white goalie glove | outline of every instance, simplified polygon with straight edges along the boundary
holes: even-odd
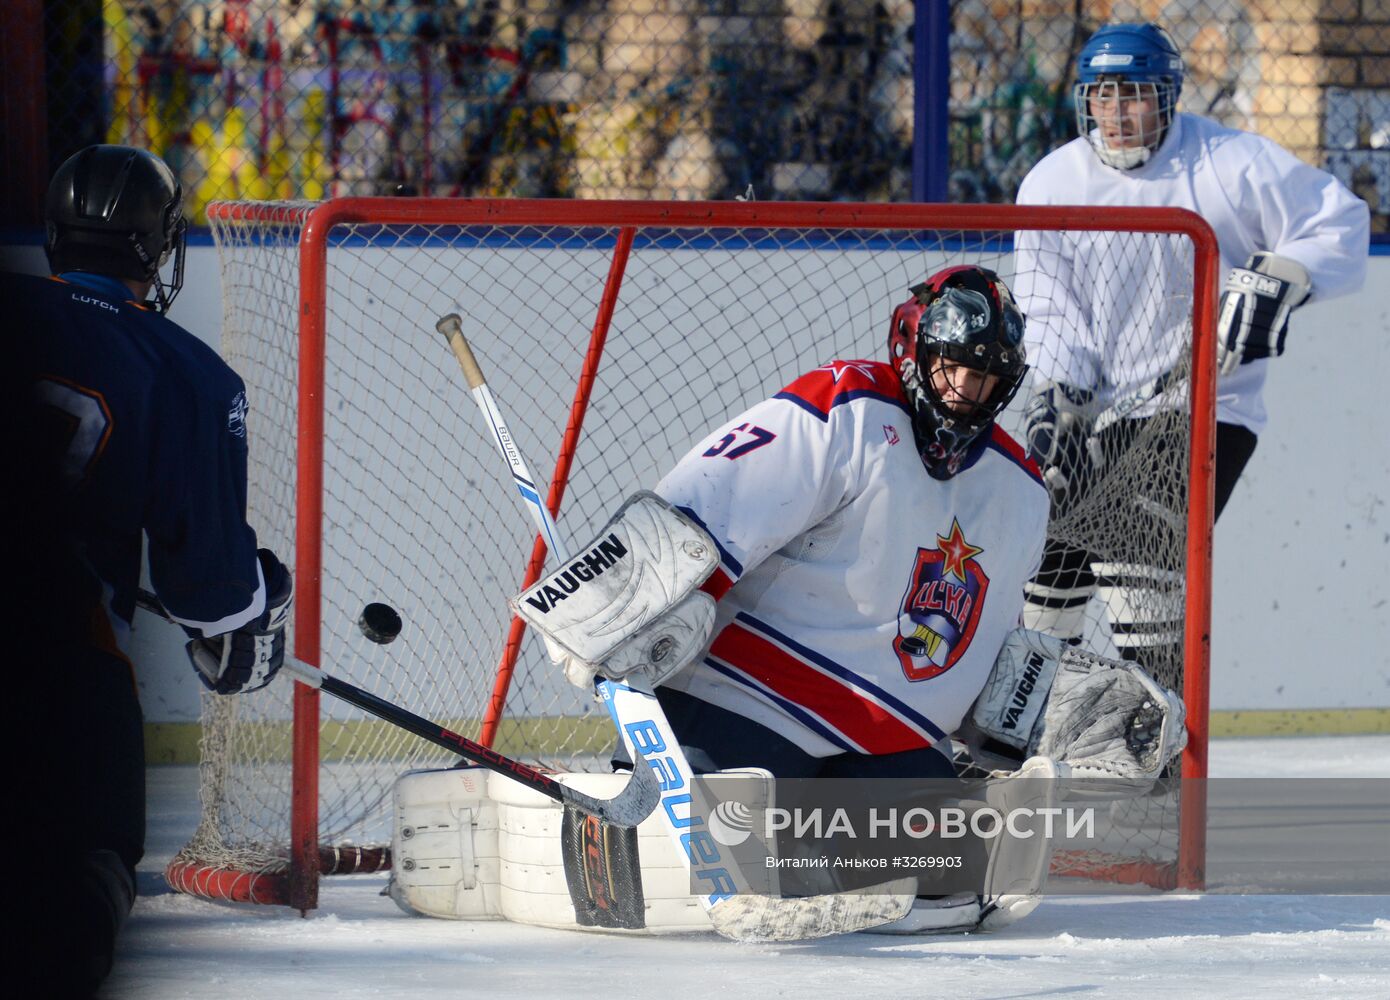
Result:
[[[990,677],[960,733],[974,757],[983,764],[1010,767],[1021,757],[1044,756],[1064,765],[1069,794],[1082,797],[1127,798],[1147,793],[1170,760],[1186,746],[1185,709],[1180,697],[1155,682],[1137,665],[1096,656],[1041,633],[1019,628],[1010,634],[999,654]]]
[[[698,589],[719,565],[718,549],[704,529],[652,492],[635,493],[590,544],[580,547],[576,556],[511,601],[513,610],[544,637],[551,660],[562,666],[569,682],[590,691],[597,675],[617,680],[639,671],[655,686],[688,665],[702,651],[714,627],[715,607],[713,599]]]
[[[1307,299],[1311,291],[1310,275],[1298,261],[1265,252],[1253,253],[1243,268],[1233,268],[1224,285],[1217,321],[1218,361],[1222,375],[1230,375],[1242,364],[1258,359],[1279,356],[1283,353],[1289,318],[1292,311]]]

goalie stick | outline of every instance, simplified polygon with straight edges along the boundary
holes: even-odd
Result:
[[[619,827],[634,828],[653,811],[660,799],[657,777],[645,760],[635,769],[627,786],[613,799],[599,799],[569,787],[519,761],[504,755],[298,660],[286,655],[282,665],[299,683],[322,690],[423,739],[527,786],[565,805]],[[142,589],[137,596],[137,605],[171,622],[175,621],[155,595]]]
[[[647,679],[634,673],[619,683],[598,677],[595,686],[634,762],[654,763],[662,772],[660,809],[664,826],[690,870],[693,884],[701,885],[699,897],[717,933],[734,940],[802,940],[856,931],[900,919],[911,909],[915,896],[916,878],[905,878],[855,892],[786,899],[738,892],[733,872],[699,814],[692,793],[694,773]],[[494,442],[508,463],[515,484],[547,546],[558,560],[564,563],[571,555],[499,410],[462,329],[462,318],[453,312],[439,319],[435,326],[454,352],[474,400],[486,419]]]

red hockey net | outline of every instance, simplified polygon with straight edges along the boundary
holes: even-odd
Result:
[[[209,212],[221,260],[224,303],[223,352],[248,383],[252,476],[250,520],[263,541],[291,563],[297,581],[291,641],[296,657],[511,755],[560,767],[599,767],[614,737],[606,715],[568,685],[508,613],[506,600],[536,573],[545,556],[434,322],[457,311],[528,464],[549,482],[548,504],[572,537],[594,529],[634,488],[649,487],[705,430],[829,359],[883,356],[888,316],[913,283],[948,263],[979,262],[1016,284],[1012,238],[1020,230],[1085,235],[1091,247],[1116,258],[1159,250],[1180,280],[1141,290],[1176,318],[1179,362],[1167,413],[1132,443],[1137,460],[1113,462],[1093,505],[1072,510],[1056,530],[1101,555],[1135,530],[1129,508],[1161,486],[1177,526],[1143,558],[1172,579],[1163,615],[1185,623],[1183,638],[1145,666],[1186,695],[1191,736],[1182,774],[1205,776],[1214,362],[1209,333],[1216,264],[1214,238],[1200,219],[1180,211],[944,206],[345,199],[321,204],[216,203]],[[283,681],[250,696],[205,699],[200,829],[168,870],[176,888],[217,897],[315,906],[318,874],[386,865],[391,784],[402,771],[454,762],[440,750],[318,693]],[[1164,885],[1201,881],[1202,799],[1177,780],[1145,810],[1155,814],[1101,853],[1061,857],[1060,870]],[[399,609],[405,628],[392,645],[372,645],[354,625],[362,607],[377,600]],[[1109,618],[1099,603],[1088,611],[1087,646],[1113,656]]]

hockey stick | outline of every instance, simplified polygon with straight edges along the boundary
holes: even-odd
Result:
[[[658,780],[648,765],[634,770],[631,780],[619,795],[609,800],[598,799],[569,787],[519,761],[504,755],[287,655],[282,665],[298,682],[324,691],[423,739],[527,786],[557,801],[620,827],[635,827],[654,810],[659,798]],[[175,621],[156,596],[142,589],[138,592],[137,605],[171,622]]]
[[[1114,401],[1096,417],[1091,432],[1093,436],[1097,436],[1110,426],[1128,417],[1146,404],[1163,394],[1173,385],[1186,376],[1187,372],[1179,366],[1162,373],[1133,389]]]
[[[861,892],[789,899],[739,893],[731,866],[708,831],[692,795],[694,773],[647,679],[634,673],[620,683],[598,677],[596,687],[635,763],[651,761],[662,771],[661,816],[678,854],[688,862],[693,884],[701,884],[700,899],[717,933],[735,940],[799,940],[849,932],[897,920],[912,907],[916,878],[901,879]],[[566,562],[571,555],[500,412],[462,330],[459,314],[448,314],[435,323],[457,359],[474,400],[488,422],[495,443],[509,465],[513,480],[543,538],[559,562]]]

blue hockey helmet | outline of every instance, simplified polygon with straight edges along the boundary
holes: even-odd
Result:
[[[1078,59],[1078,74],[1074,92],[1078,133],[1089,141],[1103,162],[1120,169],[1132,169],[1147,161],[1166,136],[1182,89],[1184,74],[1183,60],[1170,36],[1156,24],[1109,24],[1098,29],[1084,45]],[[1156,100],[1155,122],[1135,142],[1106,141],[1093,114],[1092,101],[1108,93],[1106,87],[1115,87],[1114,97],[1124,97],[1121,85],[1128,85],[1130,96],[1152,95]]]

